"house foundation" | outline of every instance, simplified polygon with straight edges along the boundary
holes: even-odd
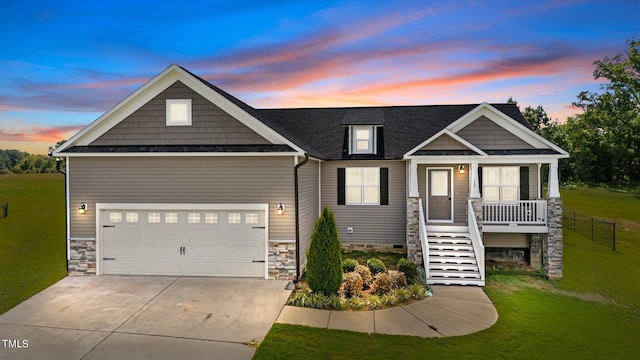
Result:
[[[294,280],[296,277],[296,246],[295,241],[269,241],[268,246],[268,278],[278,280]]]
[[[69,275],[96,275],[96,244],[95,240],[78,240],[70,239],[70,250],[68,264],[67,266]]]
[[[407,197],[406,218],[406,236],[407,258],[418,265],[422,265],[423,259],[422,248],[420,240],[419,215],[419,197]]]

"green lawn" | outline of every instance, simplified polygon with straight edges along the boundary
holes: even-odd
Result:
[[[640,234],[640,201],[636,194],[588,189],[562,191],[565,206],[624,224],[618,227],[618,244],[616,252],[565,229],[564,266],[564,279],[554,282],[525,275],[508,275],[497,273],[489,275],[485,291],[494,303],[499,313],[498,322],[488,330],[466,336],[441,338],[421,338],[358,333],[279,324],[275,324],[256,352],[255,359],[352,359],[356,358],[387,359],[442,358],[471,359],[565,359],[639,358],[640,348],[637,338],[640,320]]]
[[[64,176],[60,174],[39,174],[35,175],[0,175],[0,203],[9,203],[8,218],[0,218],[0,314],[4,312],[62,278],[66,275],[66,262],[64,192]]]

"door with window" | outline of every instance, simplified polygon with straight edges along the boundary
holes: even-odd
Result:
[[[453,222],[453,217],[453,172],[453,168],[427,168],[427,218],[428,221],[443,222]]]

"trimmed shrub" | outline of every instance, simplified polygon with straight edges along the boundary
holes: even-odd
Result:
[[[367,286],[371,285],[373,279],[372,276],[371,272],[367,266],[357,264],[355,268],[355,272],[359,274],[363,282],[363,286],[369,287]]]
[[[356,272],[351,272],[344,275],[344,282],[342,288],[345,297],[349,297],[358,296],[362,293],[363,285],[363,281],[360,275]]]
[[[375,293],[380,294],[385,294],[389,293],[393,290],[394,286],[393,280],[391,278],[387,273],[378,273],[375,277],[372,287],[375,288]]]
[[[383,262],[379,259],[375,258],[371,258],[367,260],[367,265],[369,268],[373,276],[375,276],[380,273],[383,273],[387,271],[386,267]]]
[[[391,276],[395,287],[398,288],[407,286],[407,280],[405,274],[402,272],[394,272]]]
[[[322,293],[328,295],[337,293],[342,282],[343,273],[342,268],[341,245],[338,235],[337,226],[332,212],[326,207],[325,207],[320,218],[316,222],[311,238],[311,243],[307,253],[307,281],[311,289],[315,292]]]
[[[404,258],[399,260],[398,265],[398,270],[404,273],[408,284],[413,284],[420,280],[419,278],[416,264],[409,260]]]
[[[343,272],[346,274],[347,273],[355,271],[355,268],[357,264],[358,266],[358,261],[354,259],[350,258],[346,258],[348,259],[343,260],[342,265]]]

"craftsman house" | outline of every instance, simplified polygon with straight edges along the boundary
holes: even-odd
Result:
[[[66,159],[68,272],[72,274],[132,274],[249,277],[293,279],[304,270],[310,234],[323,206],[334,211],[343,247],[403,251],[414,262],[425,265],[429,283],[483,285],[486,259],[517,261],[544,268],[549,277],[562,277],[562,207],[558,183],[558,159],[569,157],[567,152],[536,134],[514,104],[492,104],[282,109],[255,109],[177,65],[170,66],[58,148],[53,155]],[[548,189],[543,193],[543,168],[548,175]]]

